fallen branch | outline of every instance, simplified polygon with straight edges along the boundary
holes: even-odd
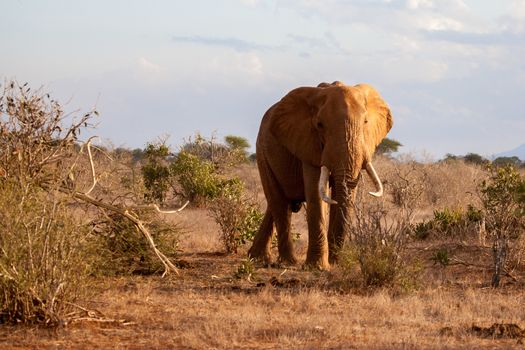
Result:
[[[178,274],[178,270],[176,267],[162,252],[158,250],[152,237],[142,221],[136,216],[126,208],[117,207],[117,206],[103,202],[92,197],[87,194],[76,191],[72,193],[73,197],[79,200],[89,203],[98,207],[106,209],[112,211],[125,217],[129,220],[134,223],[141,233],[142,233],[149,243],[152,249],[164,266],[165,270],[161,277],[163,277],[171,271]]]

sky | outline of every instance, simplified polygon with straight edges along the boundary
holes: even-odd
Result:
[[[214,135],[219,140],[230,134],[245,137],[254,146],[261,117],[267,109],[293,88],[338,80],[350,85],[365,83],[373,85],[390,105],[395,124],[388,137],[401,141],[403,153],[423,153],[438,159],[447,153],[462,154],[473,152],[488,156],[512,149],[525,142],[525,0],[154,0],[148,1],[126,0],[0,0],[0,83],[12,79],[44,89],[64,104],[65,111],[87,111],[94,107],[101,113],[93,133],[117,147],[141,148],[160,137],[169,137],[168,142],[175,148],[197,132],[207,137]]]

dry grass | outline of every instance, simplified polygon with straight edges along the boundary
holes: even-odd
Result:
[[[525,327],[524,269],[514,271],[516,282],[506,276],[500,289],[489,288],[491,252],[489,247],[481,245],[474,237],[443,241],[438,240],[410,241],[406,254],[422,262],[421,290],[404,294],[392,289],[365,289],[346,279],[338,266],[328,272],[306,271],[300,269],[258,268],[250,279],[238,279],[233,275],[246,256],[246,246],[236,255],[224,255],[217,225],[204,209],[191,208],[168,218],[182,225],[185,231],[180,240],[180,275],[162,279],[158,276],[93,279],[92,285],[96,295],[95,299],[82,301],[84,305],[100,311],[109,318],[128,321],[124,323],[85,322],[54,329],[0,326],[0,348],[10,349],[99,348],[134,349],[361,349],[408,348],[418,349],[523,348],[519,339],[503,339],[481,338],[471,332],[472,325],[488,327],[495,323],[513,323]],[[415,209],[418,219],[430,215],[434,209],[444,206],[463,206],[471,202],[468,192],[475,191],[475,181],[483,175],[481,170],[463,165],[450,169],[447,164],[423,165],[392,164],[387,160],[378,162],[378,170],[387,181],[387,190],[400,175],[412,174],[414,183],[424,187]],[[255,167],[246,165],[235,171],[245,182],[252,193],[262,194]],[[293,217],[294,231],[302,234],[296,245],[298,256],[304,260],[307,234],[303,211]],[[452,262],[448,267],[435,264],[431,258],[438,249],[446,249]],[[388,195],[385,200],[393,209],[392,199]]]

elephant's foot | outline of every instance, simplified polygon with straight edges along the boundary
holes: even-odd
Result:
[[[323,255],[315,256],[307,256],[307,258],[303,266],[304,269],[311,269],[326,270],[330,270],[330,264],[328,260],[328,255],[327,257],[324,253]]]
[[[334,253],[330,253],[329,256],[329,263],[333,265],[333,264],[337,264],[338,260],[338,254]]]
[[[298,260],[293,253],[289,253],[285,254],[280,254],[279,259],[279,264],[282,266],[292,266],[297,265],[298,261]]]
[[[269,267],[272,263],[272,259],[271,254],[269,251],[260,249],[256,249],[255,247],[251,247],[248,252],[248,257],[254,259],[254,260],[263,264]]]

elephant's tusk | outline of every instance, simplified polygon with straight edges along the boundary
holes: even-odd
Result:
[[[370,195],[377,197],[381,197],[383,194],[383,188],[382,183],[377,174],[371,162],[366,162],[366,170],[368,174],[372,180],[377,190],[376,192],[369,192]]]
[[[330,171],[326,166],[322,166],[321,168],[321,172],[319,182],[319,193],[322,200],[329,204],[336,204],[338,203],[334,200],[333,200],[327,195],[326,190],[328,183],[329,179]]]

